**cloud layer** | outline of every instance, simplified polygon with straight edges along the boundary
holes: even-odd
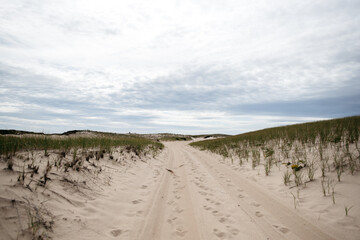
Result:
[[[360,31],[358,27],[360,5],[359,1],[294,1],[217,1],[79,1],[4,1],[0,10],[0,127],[49,132],[59,132],[71,129],[88,129],[123,132],[172,132],[195,133],[211,132],[238,133],[272,126],[360,114]]]

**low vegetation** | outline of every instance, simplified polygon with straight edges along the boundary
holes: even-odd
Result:
[[[272,167],[275,166],[283,166],[282,182],[287,186],[300,188],[315,179],[316,171],[318,170],[323,197],[332,195],[333,202],[335,205],[335,183],[341,181],[344,173],[353,175],[360,170],[360,146],[359,142],[360,124],[360,116],[344,118],[314,122],[266,129],[228,137],[201,141],[191,143],[192,146],[203,150],[207,150],[221,155],[232,164],[237,161],[241,167],[244,162],[251,161],[251,165],[254,170],[263,165],[265,176],[271,175]]]
[[[18,131],[9,131],[0,136],[0,171],[11,179],[9,187],[21,191],[22,195],[13,199],[1,198],[10,203],[18,213],[16,221],[20,228],[18,232],[21,236],[27,236],[31,239],[50,239],[53,223],[53,216],[47,209],[45,203],[36,197],[40,194],[53,198],[59,198],[68,203],[73,204],[69,198],[58,192],[56,185],[66,186],[65,191],[69,191],[73,195],[78,195],[90,199],[94,189],[102,189],[102,183],[109,184],[111,177],[107,172],[108,164],[115,164],[126,168],[138,161],[145,162],[152,159],[164,146],[159,142],[137,136],[98,133],[90,132],[68,132],[64,134],[52,135],[25,133]]]
[[[225,156],[229,155],[228,149],[232,149],[246,146],[253,147],[262,147],[270,143],[280,145],[283,147],[284,154],[297,142],[301,144],[325,144],[329,143],[338,144],[345,143],[344,147],[350,143],[356,143],[359,138],[360,116],[346,118],[322,121],[279,127],[266,129],[228,137],[224,138],[195,142],[190,145],[215,152]]]
[[[138,137],[118,136],[96,137],[84,137],[52,136],[0,136],[0,155],[4,155],[6,159],[9,159],[19,151],[28,151],[43,150],[45,155],[47,155],[49,150],[61,150],[67,154],[72,149],[86,149],[97,148],[104,149],[108,151],[113,147],[124,146],[128,147],[133,151],[139,153],[147,147],[151,147],[155,150],[159,150],[164,147],[161,143],[152,141],[148,139]]]

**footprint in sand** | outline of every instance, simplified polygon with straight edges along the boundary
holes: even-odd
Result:
[[[263,215],[261,212],[257,211],[256,210],[255,215],[258,217],[262,217]]]
[[[185,210],[177,207],[175,210],[177,213],[180,213],[184,211]]]
[[[141,187],[142,189],[146,189],[147,187],[147,185],[142,185]]]
[[[225,217],[221,217],[219,220],[220,223],[224,223],[227,219]]]
[[[218,212],[219,211],[215,210],[211,212],[214,214],[217,214]]]
[[[202,191],[198,191],[198,193],[204,196],[208,195],[207,194],[207,193]]]
[[[289,232],[290,230],[288,228],[284,227],[276,226],[278,225],[273,225],[273,227],[277,229],[281,232],[285,234]]]
[[[122,230],[118,229],[114,230],[113,229],[110,233],[112,234],[112,236],[116,237],[120,235],[122,232]]]
[[[238,198],[244,198],[244,196],[240,194],[239,193]]]
[[[176,230],[176,235],[181,236],[179,237],[184,237],[186,234],[188,232],[181,227],[178,227]]]
[[[176,217],[174,217],[172,218],[168,218],[167,221],[170,225],[171,224],[178,218]]]
[[[238,235],[240,231],[238,229],[234,228],[230,230],[231,234],[234,235]]]
[[[137,200],[133,200],[132,202],[133,204],[137,204],[143,201],[140,199]]]
[[[205,205],[202,207],[206,210],[211,210],[212,208],[206,205]]]
[[[290,230],[289,229],[285,227],[281,227],[279,230],[283,233],[285,234],[289,232]]]
[[[217,217],[222,216],[224,215],[220,213],[216,210],[215,210],[211,212],[213,213],[212,214]]]
[[[226,237],[226,233],[222,232],[215,228],[216,229],[213,229],[215,235],[221,239],[224,239]]]
[[[250,204],[256,207],[262,206],[260,204],[256,202],[253,202]]]

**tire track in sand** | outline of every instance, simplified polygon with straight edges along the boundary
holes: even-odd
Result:
[[[146,218],[140,227],[139,233],[136,239],[200,239],[198,231],[198,225],[195,219],[194,210],[192,206],[192,201],[190,196],[186,174],[183,165],[183,157],[176,149],[171,146],[164,149],[167,151],[163,173],[159,182],[157,190],[152,199]]]
[[[335,239],[330,236],[315,226],[298,215],[290,209],[280,203],[237,173],[231,170],[231,168],[219,162],[211,157],[212,155],[205,152],[202,152],[187,145],[184,145],[184,151],[191,157],[193,161],[200,162],[207,170],[223,187],[231,198],[238,202],[238,206],[240,210],[255,222],[257,226],[261,229],[268,239],[317,239],[328,240]]]
[[[164,169],[157,188],[145,213],[146,217],[139,226],[138,235],[132,239],[202,239],[206,240],[229,239],[289,239],[293,240],[304,239],[332,239],[331,237],[284,206],[230,169],[229,167],[219,163],[212,155],[198,150],[188,146],[186,142],[166,142],[163,156]]]

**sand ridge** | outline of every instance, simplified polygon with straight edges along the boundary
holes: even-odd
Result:
[[[70,172],[63,176],[53,168],[51,172],[51,180],[47,188],[32,192],[16,183],[17,174],[2,170],[0,196],[0,212],[1,216],[0,233],[1,239],[31,239],[31,235],[19,232],[19,224],[22,230],[27,229],[28,219],[25,206],[29,204],[42,209],[41,213],[51,226],[45,238],[64,239],[214,239],[359,239],[359,231],[357,206],[349,217],[341,215],[328,219],[318,218],[319,209],[314,207],[325,203],[322,197],[311,199],[307,196],[313,192],[321,193],[317,186],[309,186],[300,193],[302,201],[297,209],[293,207],[289,192],[295,190],[284,186],[281,180],[281,171],[273,170],[270,176],[265,177],[257,170],[245,165],[241,167],[215,154],[189,147],[188,142],[164,142],[165,148],[157,157],[137,158],[125,155],[121,163],[112,161],[106,156],[98,162],[98,166],[92,173]],[[341,191],[345,194],[348,187],[354,188],[360,179],[355,176],[345,176]],[[358,196],[358,189],[354,189],[352,199]],[[82,174],[90,174],[86,179]]]

